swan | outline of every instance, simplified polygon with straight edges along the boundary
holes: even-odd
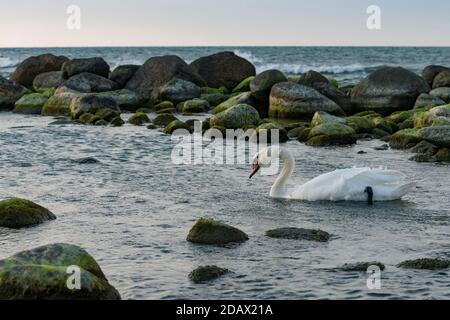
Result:
[[[415,187],[416,182],[406,182],[406,176],[402,173],[397,171],[384,169],[358,168],[341,169],[321,175],[306,183],[300,186],[295,191],[288,191],[286,186],[289,179],[293,174],[295,166],[295,160],[291,154],[287,149],[276,146],[272,146],[262,150],[255,155],[252,162],[252,170],[250,179],[262,168],[269,168],[274,161],[282,160],[284,165],[270,192],[270,196],[274,198],[313,201],[325,200],[330,201],[366,201],[371,205],[376,201],[388,201],[400,199]]]

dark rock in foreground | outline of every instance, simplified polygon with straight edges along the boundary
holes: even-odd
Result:
[[[435,65],[432,65],[425,67],[423,71],[422,72],[422,76],[425,80],[430,86],[432,85],[435,77],[441,72],[450,70],[449,68],[443,66]]]
[[[0,299],[22,299],[29,300],[33,299],[60,300],[115,300],[120,299],[120,295],[116,289],[110,285],[101,269],[93,257],[80,247],[67,244],[52,244],[21,252],[9,258],[0,261]],[[70,288],[67,284],[74,284],[69,277],[74,273],[74,267],[80,271],[80,288]]]
[[[101,162],[95,158],[91,157],[84,157],[86,158],[81,158],[73,160],[71,160],[75,163],[80,164],[97,164]]]
[[[119,88],[121,88],[125,87],[126,83],[131,79],[140,67],[139,65],[121,65],[114,69],[109,76],[109,80],[113,81],[117,84]]]
[[[194,243],[207,244],[222,245],[230,243],[238,243],[247,241],[248,237],[245,233],[238,229],[228,225],[215,221],[211,219],[201,218],[196,223],[192,228],[187,236],[187,240]]]
[[[403,262],[396,266],[399,268],[412,269],[416,269],[435,270],[446,269],[450,267],[450,261],[448,260],[433,259],[427,258],[423,258],[425,259],[408,260]]]
[[[62,70],[65,74],[69,78],[77,74],[84,73],[89,73],[97,75],[108,79],[110,68],[103,58],[97,57],[92,58],[75,59],[65,62],[63,66],[62,65]]]
[[[0,110],[5,109],[10,109],[14,106],[15,102],[19,100],[22,96],[26,94],[28,90],[21,85],[15,82],[8,80],[0,75]]]
[[[17,198],[11,198],[1,201],[0,202],[0,227],[15,228],[15,229],[25,227],[36,225],[47,221],[56,219],[55,215],[47,209],[38,205],[35,203],[28,200]]]
[[[294,240],[306,240],[313,241],[326,242],[330,239],[330,234],[326,232],[321,230],[317,230],[298,228],[282,228],[278,229],[270,230],[266,232],[266,236],[273,238],[289,239]]]
[[[189,279],[194,282],[196,283],[200,283],[210,281],[218,278],[228,273],[230,271],[227,269],[222,268],[215,266],[201,266],[193,270],[189,275]]]
[[[339,269],[345,271],[357,271],[366,272],[370,266],[375,266],[379,267],[381,271],[385,270],[385,265],[380,262],[372,261],[374,262],[365,262],[347,263],[337,269]]]

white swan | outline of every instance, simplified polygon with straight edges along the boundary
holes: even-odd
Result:
[[[405,175],[398,171],[382,169],[361,168],[341,169],[320,176],[300,186],[295,190],[290,192],[287,190],[286,185],[294,170],[295,166],[295,161],[293,157],[287,149],[276,146],[264,149],[255,155],[252,164],[252,169],[251,178],[258,172],[260,168],[267,168],[275,161],[282,160],[284,165],[270,192],[270,196],[274,198],[293,199],[312,201],[326,200],[333,201],[368,201],[370,205],[375,201],[388,201],[400,199],[416,185],[414,182],[405,182]]]

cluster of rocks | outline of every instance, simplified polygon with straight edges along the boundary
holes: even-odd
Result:
[[[58,300],[91,299],[117,300],[121,298],[118,292],[108,281],[100,267],[93,257],[88,254],[84,249],[74,245],[57,243],[27,250],[0,261],[0,299],[54,299]],[[47,209],[31,201],[18,198],[10,198],[0,202],[0,228],[12,228],[16,229],[34,226],[57,218],[55,215]],[[68,285],[71,272],[79,272],[79,277],[75,282],[79,280],[79,285],[72,287]],[[69,269],[76,266],[77,270]]]

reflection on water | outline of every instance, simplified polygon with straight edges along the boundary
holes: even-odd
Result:
[[[49,125],[53,118],[30,117],[1,113],[0,118],[0,198],[18,196],[30,199],[47,207],[57,215],[57,220],[26,230],[0,230],[0,258],[43,244],[61,242],[77,244],[85,248],[97,259],[111,282],[125,298],[140,299],[212,298],[227,299],[250,298],[265,299],[338,298],[373,299],[400,298],[450,298],[449,272],[399,270],[394,265],[406,259],[425,257],[450,258],[449,166],[406,161],[410,155],[402,151],[374,151],[373,147],[380,145],[382,141],[364,141],[353,147],[343,148],[311,148],[297,142],[285,144],[295,156],[297,168],[291,183],[295,185],[334,169],[356,166],[383,166],[402,171],[419,183],[419,187],[402,201],[377,203],[371,208],[364,203],[279,201],[267,196],[275,177],[258,176],[248,181],[249,165],[173,165],[170,160],[173,144],[170,137],[144,127],[105,128],[74,125]],[[233,249],[194,245],[185,240],[188,231],[198,217],[209,216],[234,225],[249,234],[251,240]],[[265,230],[287,226],[322,229],[332,234],[332,241],[325,243],[271,239],[264,236]],[[345,262],[381,260],[388,268],[382,275],[382,289],[378,291],[367,290],[365,273],[343,272],[332,269]],[[209,284],[193,285],[186,276],[193,268],[204,264],[214,264],[231,269],[233,273]],[[101,164],[79,165],[69,160],[89,156],[100,160]],[[368,154],[357,154],[362,149]]]

